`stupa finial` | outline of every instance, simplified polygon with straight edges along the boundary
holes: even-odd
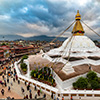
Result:
[[[81,15],[79,14],[79,10],[77,10],[77,13],[75,17],[75,20],[80,20],[81,19]]]
[[[79,10],[77,10],[77,13],[75,17],[76,22],[72,31],[72,34],[77,35],[84,35],[84,31],[80,21],[81,17],[80,13],[79,15]]]

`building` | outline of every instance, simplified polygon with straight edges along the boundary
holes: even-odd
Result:
[[[95,45],[93,41],[83,34],[85,34],[85,32],[80,21],[81,17],[81,14],[80,16],[79,11],[77,11],[77,13],[75,17],[75,21],[76,21],[72,31],[72,36],[65,40],[61,46],[57,48],[51,50],[45,53],[41,53],[34,56],[30,58],[29,57],[30,65],[34,64],[34,62],[38,64],[39,62],[42,68],[42,66],[43,65],[44,66],[52,67],[52,69],[53,69],[56,81],[61,87],[62,88],[64,89],[72,86],[72,83],[76,81],[81,75],[85,76],[87,72],[91,69],[97,72],[98,73],[100,73],[100,69],[99,71],[100,65],[100,48],[99,48]]]

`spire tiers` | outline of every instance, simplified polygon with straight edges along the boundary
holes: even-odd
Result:
[[[80,20],[81,19],[81,15],[79,14],[79,10],[77,10],[77,13],[75,17],[75,20]]]
[[[84,32],[81,22],[80,23],[81,15],[79,14],[79,10],[77,10],[77,13],[75,17],[76,22],[72,31],[72,34],[75,35],[84,35]]]

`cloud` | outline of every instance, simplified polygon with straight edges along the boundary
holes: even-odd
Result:
[[[100,22],[99,24],[100,16],[100,11],[99,13],[100,5],[100,1],[98,0],[8,0],[0,0],[0,34],[19,34],[22,36],[28,36],[41,35],[47,35],[51,36],[60,34],[63,31],[75,20],[75,17],[77,10],[80,10],[80,13],[82,17],[82,20],[98,32],[100,32]],[[63,36],[67,36],[71,35],[72,27],[65,33],[65,35]],[[87,33],[89,33],[91,37],[93,37],[93,33],[90,34],[90,31],[86,28],[84,27]]]

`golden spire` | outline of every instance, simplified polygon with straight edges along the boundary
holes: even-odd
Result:
[[[81,22],[80,23],[81,15],[79,14],[79,10],[77,10],[77,13],[75,17],[76,22],[72,31],[73,34],[76,35],[84,35],[84,32]]]
[[[75,20],[80,20],[81,19],[81,15],[79,14],[79,10],[77,10],[77,13],[75,17]]]

